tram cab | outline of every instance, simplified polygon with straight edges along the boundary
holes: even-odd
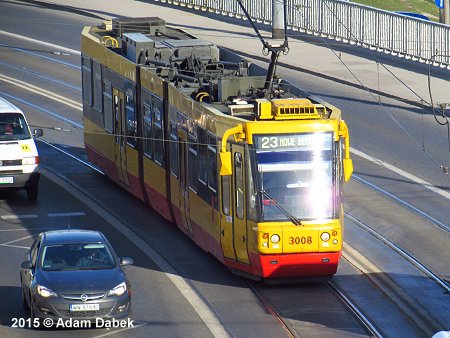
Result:
[[[310,100],[275,100],[270,104],[265,104],[265,112],[259,112],[257,121],[247,122],[224,132],[221,151],[222,208],[221,223],[223,256],[242,270],[248,264],[253,267],[252,274],[259,274],[263,277],[311,276],[333,275],[336,271],[342,248],[342,183],[350,178],[353,168],[349,152],[349,139],[347,127],[343,120],[330,120],[323,105],[314,105]],[[234,136],[235,142],[229,142],[229,136]],[[254,271],[255,266],[259,267],[259,271]]]

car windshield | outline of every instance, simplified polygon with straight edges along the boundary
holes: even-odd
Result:
[[[2,113],[0,116],[0,140],[9,140],[26,139],[30,138],[30,134],[24,118],[22,114],[16,113]]]
[[[43,250],[42,259],[42,270],[47,271],[76,270],[87,270],[110,269],[115,267],[115,263],[112,255],[106,244],[100,243],[91,243],[89,244],[70,244],[46,246]]]

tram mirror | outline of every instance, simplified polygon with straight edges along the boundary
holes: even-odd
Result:
[[[353,166],[352,159],[348,158],[350,159],[343,159],[344,172],[344,176],[345,182],[348,182],[350,179],[352,175],[353,171]]]
[[[232,163],[231,152],[227,151],[223,152],[220,152],[220,159],[221,163],[220,174],[222,176],[227,176],[232,174]]]

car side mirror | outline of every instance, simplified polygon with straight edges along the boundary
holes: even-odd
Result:
[[[22,261],[21,267],[24,269],[32,269],[32,262],[28,260],[23,262]]]
[[[122,257],[120,260],[120,264],[121,266],[132,265],[134,264],[133,259],[129,257]]]
[[[43,130],[39,128],[40,129],[34,129],[33,132],[33,136],[36,138],[42,137],[43,135]]]

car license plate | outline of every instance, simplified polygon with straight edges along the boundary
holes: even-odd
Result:
[[[70,306],[70,310],[71,312],[82,311],[98,311],[99,309],[99,304],[71,304]]]
[[[14,182],[14,178],[12,177],[0,177],[0,184],[10,184]]]

